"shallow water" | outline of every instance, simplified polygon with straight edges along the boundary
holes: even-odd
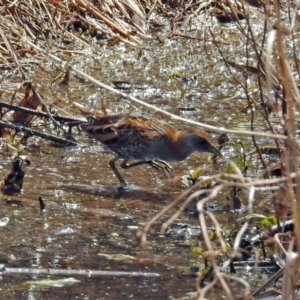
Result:
[[[177,207],[164,216],[149,235],[146,245],[138,245],[136,235],[141,223],[146,222],[185,189],[180,178],[201,165],[205,175],[214,174],[225,165],[224,160],[213,167],[207,159],[207,154],[194,154],[183,162],[172,164],[175,175],[174,180],[165,179],[163,174],[146,166],[121,171],[129,185],[129,190],[120,198],[116,198],[117,181],[107,164],[112,155],[98,143],[73,131],[83,145],[71,148],[56,148],[51,143],[32,137],[23,152],[31,160],[31,165],[23,168],[26,174],[20,202],[1,200],[0,218],[9,217],[9,223],[1,228],[0,263],[11,268],[35,268],[101,270],[159,273],[161,277],[97,277],[75,276],[78,281],[64,283],[58,287],[58,282],[46,283],[46,279],[56,280],[73,276],[24,275],[6,274],[1,277],[1,293],[4,299],[182,299],[187,293],[195,291],[195,281],[189,268],[202,264],[202,257],[191,252],[191,246],[198,246],[198,238],[183,238],[158,234],[161,224],[176,211]],[[130,47],[120,44],[115,47],[98,47],[94,49],[85,49],[87,54],[84,58],[73,56],[71,62],[77,67],[109,85],[114,81],[129,81],[133,86],[129,93],[143,100],[178,115],[212,125],[243,129],[250,129],[250,115],[239,113],[238,106],[245,103],[245,96],[239,85],[229,80],[216,48],[212,43],[181,38],[170,38],[166,34],[163,46],[154,38],[147,40],[144,48]],[[100,109],[102,100],[111,113],[127,112],[133,108],[128,101],[73,77],[69,89],[50,83],[60,70],[50,63],[33,71],[33,79],[48,104],[53,103],[70,113],[80,116],[71,104],[74,100],[91,107]],[[205,22],[206,26],[211,26],[220,41],[224,42],[222,48],[228,59],[236,61],[238,56],[244,57],[245,48],[242,40],[234,27],[222,27],[218,24]],[[11,159],[3,143],[0,158],[2,162],[0,175],[3,179],[11,169]],[[188,128],[184,124],[169,120],[140,106],[140,113],[161,119],[177,128]],[[176,221],[197,227],[198,220],[185,213]],[[266,126],[257,108],[255,126],[257,130],[265,130]],[[240,140],[249,148],[250,138],[230,136],[235,141]],[[189,34],[203,35],[200,22]],[[38,200],[39,195],[44,201],[47,209],[41,213]],[[230,158],[235,154],[230,147],[224,151],[225,157]],[[225,221],[229,217],[225,213],[219,217]],[[259,168],[254,157],[253,170]],[[257,26],[255,34],[260,35],[261,27]],[[215,144],[218,134],[211,133]],[[223,196],[218,199],[226,204],[227,200]],[[260,144],[268,144],[268,140],[260,140]],[[252,88],[253,97],[258,93]],[[227,100],[236,94],[236,99]],[[241,74],[233,70],[241,79]]]

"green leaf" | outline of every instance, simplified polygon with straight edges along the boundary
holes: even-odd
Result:
[[[270,215],[272,216],[269,216],[260,221],[261,224],[266,227],[272,227],[272,226],[277,224],[277,219],[274,215]]]
[[[202,174],[203,173],[201,169],[197,168],[199,169],[192,170],[191,174],[191,178],[195,180],[199,179],[199,178]]]
[[[192,249],[192,253],[200,255],[203,253],[203,249],[200,247],[193,247]]]

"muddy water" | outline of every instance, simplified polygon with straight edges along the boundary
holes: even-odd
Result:
[[[191,246],[198,246],[198,238],[186,238],[158,234],[161,224],[175,212],[175,208],[162,218],[148,237],[146,245],[138,245],[136,235],[141,223],[147,221],[185,189],[180,178],[190,170],[202,166],[205,175],[213,174],[224,166],[224,161],[213,167],[208,161],[206,154],[194,154],[184,162],[172,164],[176,175],[173,180],[165,179],[162,173],[143,166],[121,171],[129,184],[129,190],[120,198],[116,198],[117,181],[107,164],[112,155],[98,143],[74,131],[81,145],[73,148],[56,148],[50,143],[32,137],[23,151],[31,161],[31,165],[24,168],[26,175],[20,202],[1,201],[0,218],[9,217],[9,223],[1,228],[0,263],[11,268],[37,268],[145,272],[159,274],[161,277],[97,276],[71,276],[4,274],[1,280],[1,294],[4,299],[181,299],[188,293],[195,291],[195,279],[191,276],[190,267],[201,265],[202,259],[191,251]],[[87,55],[83,57],[71,57],[71,63],[109,85],[114,81],[128,81],[132,83],[131,94],[170,112],[209,124],[231,128],[250,129],[249,115],[239,113],[237,107],[246,103],[242,89],[226,75],[224,67],[220,61],[220,55],[213,43],[179,38],[170,38],[165,33],[165,43],[161,44],[154,38],[146,39],[144,48],[131,47],[121,44],[112,48],[96,46],[92,49],[86,49]],[[33,79],[48,104],[54,103],[69,113],[80,116],[71,105],[74,100],[91,107],[101,108],[101,99],[112,113],[125,112],[134,109],[128,101],[73,77],[69,89],[50,83],[60,71],[50,63],[32,71]],[[244,57],[244,43],[234,27],[222,27],[212,23],[226,56],[234,61],[239,56]],[[2,162],[0,171],[1,179],[9,172],[11,164],[10,155],[2,143],[0,158]],[[153,113],[142,107],[138,107],[141,113],[161,119],[181,129],[186,126]],[[185,213],[177,222],[197,226],[197,220]],[[256,128],[263,130],[267,127],[256,110]],[[46,204],[46,210],[41,213],[37,199],[40,195]],[[200,23],[196,30],[199,36],[203,34]],[[260,35],[262,27],[257,26],[255,34]],[[249,145],[249,138],[241,138],[242,142]],[[229,148],[224,157],[232,155]],[[259,168],[254,159],[253,168]],[[218,135],[212,133],[215,142]],[[71,278],[69,282],[58,281]],[[235,70],[237,76],[244,77]],[[227,201],[222,196],[221,201]]]

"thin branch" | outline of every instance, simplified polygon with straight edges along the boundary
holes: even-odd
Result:
[[[64,144],[66,146],[74,146],[78,145],[78,143],[73,141],[61,138],[48,134],[43,133],[35,130],[33,130],[28,127],[23,126],[14,124],[8,123],[1,121],[0,122],[0,127],[9,128],[14,129],[19,131],[24,132],[30,135],[33,135],[41,137],[47,140],[51,140],[52,141],[60,144]]]
[[[12,274],[22,274],[39,275],[43,274],[50,275],[63,275],[67,276],[74,275],[92,276],[113,277],[160,277],[160,274],[156,273],[144,272],[138,272],[134,271],[130,272],[122,271],[111,271],[89,270],[79,270],[61,269],[29,268],[4,268],[0,273],[1,275]]]
[[[34,110],[29,108],[13,105],[0,101],[0,108],[3,107],[7,108],[8,110],[19,111],[34,115],[40,117],[45,118],[49,118],[49,115],[46,113]],[[82,119],[78,118],[67,117],[56,115],[51,114],[52,118],[57,121],[64,122],[62,123],[69,122],[86,122],[86,119]]]

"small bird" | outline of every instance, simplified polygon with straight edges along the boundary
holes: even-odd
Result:
[[[101,111],[87,108],[75,102],[74,104],[86,118],[88,122],[80,124],[81,129],[89,135],[99,141],[117,155],[109,161],[109,165],[117,177],[122,187],[126,187],[126,182],[115,166],[117,160],[122,159],[121,167],[125,169],[144,164],[148,164],[154,168],[163,170],[166,175],[172,174],[172,167],[165,162],[168,161],[181,161],[185,159],[192,153],[196,151],[201,152],[208,152],[219,156],[223,155],[211,143],[209,136],[203,132],[197,129],[191,129],[182,131],[178,131],[166,124],[154,120],[139,116],[119,115],[108,115]],[[129,159],[137,160],[137,162],[128,164]]]

